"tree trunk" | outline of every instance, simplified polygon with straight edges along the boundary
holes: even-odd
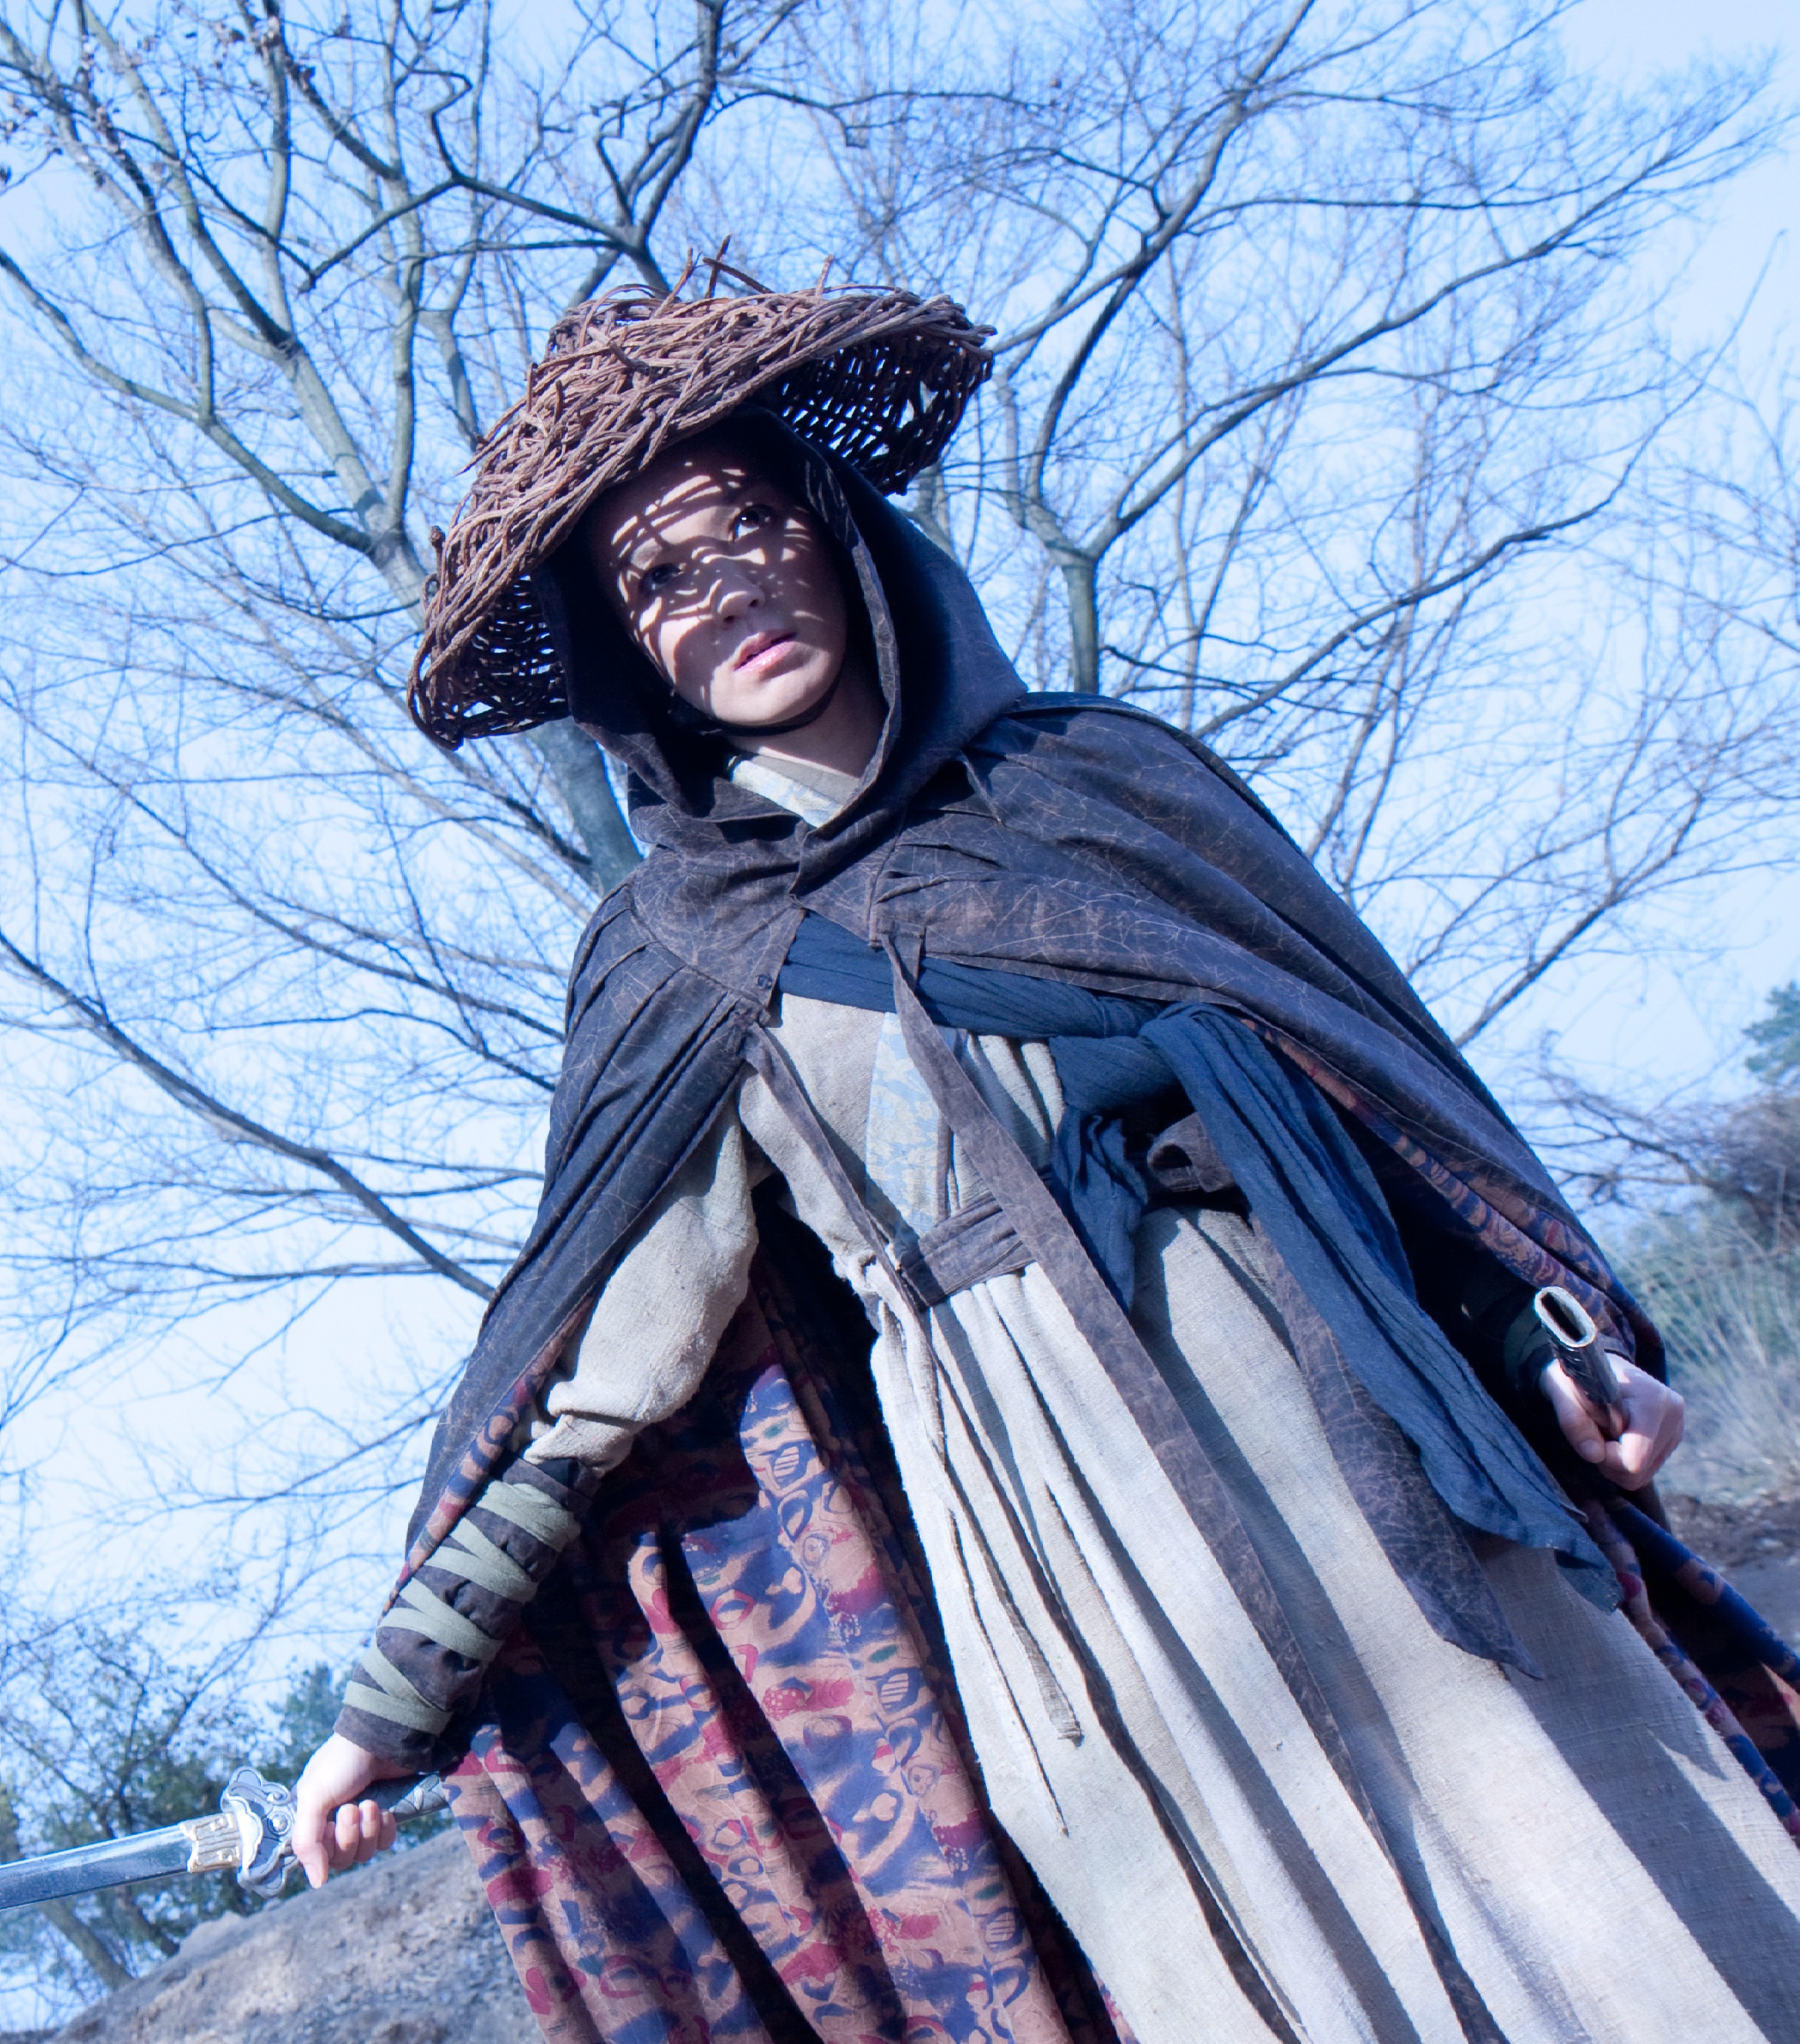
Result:
[[[609,891],[628,875],[641,858],[613,792],[601,749],[566,717],[541,726],[528,734],[531,742],[544,760],[570,811],[585,847],[595,883],[602,893]]]
[[[136,1977],[120,1961],[108,1943],[96,1931],[80,1919],[67,1900],[57,1900],[40,1904],[41,1913],[62,1937],[75,1950],[107,1992],[115,1992],[130,1983]]]
[[[597,888],[603,895],[620,882],[642,859],[615,797],[601,749],[566,717],[539,727],[526,735],[547,766],[573,820]],[[402,533],[400,543],[376,563],[388,584],[422,626],[426,574],[414,549]]]
[[[79,1955],[108,1992],[128,1984],[134,1977],[109,1944],[77,1915],[68,1900],[59,1899],[37,1905],[42,1915]],[[0,1861],[11,1862],[21,1857],[17,1821],[10,1792],[0,1784]]]
[[[1070,688],[1078,693],[1098,694],[1100,686],[1100,628],[1097,599],[1097,563],[1089,557],[1066,555],[1058,563],[1065,581],[1069,613],[1070,639]]]

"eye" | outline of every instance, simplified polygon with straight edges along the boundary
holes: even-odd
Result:
[[[638,586],[640,596],[654,595],[677,578],[678,570],[674,563],[665,561],[654,563],[639,577]]]
[[[765,504],[753,502],[743,505],[736,512],[733,527],[734,536],[765,528],[775,521],[775,513],[771,507]]]

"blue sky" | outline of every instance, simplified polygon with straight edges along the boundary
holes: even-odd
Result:
[[[1537,1041],[1549,1033],[1597,1085],[1637,1094],[1686,1086],[1697,1093],[1741,1085],[1742,1033],[1772,986],[1800,974],[1800,924],[1787,896],[1800,894],[1800,882],[1777,889],[1765,874],[1679,897],[1667,912],[1687,947],[1696,928],[1714,932],[1710,958],[1697,970],[1686,948],[1679,968],[1648,945],[1633,956],[1599,958],[1572,992],[1565,982],[1526,1005],[1477,1051],[1480,1062],[1518,1105]],[[125,1502],[137,1499],[152,1516],[125,1538],[135,1561],[178,1577],[206,1563],[217,1529],[178,1515],[155,1517],[154,1502],[174,1466],[195,1458],[230,1460],[242,1447],[254,1407],[210,1398],[223,1350],[244,1353],[214,1322],[203,1331],[189,1362],[168,1362],[154,1395],[117,1385],[103,1412],[38,1411],[13,1451],[36,1456],[44,1481],[22,1531],[40,1552],[56,1543],[58,1527],[91,1526],[91,1476],[99,1432],[113,1443],[103,1456]],[[1752,363],[1771,362],[1792,340],[1800,261],[1800,179],[1792,158],[1764,165],[1718,194],[1716,214],[1671,289],[1668,306],[1679,339],[1698,342],[1717,334],[1755,294],[1744,332]],[[1622,83],[1758,47],[1769,48],[1779,85],[1800,92],[1793,55],[1795,0],[1733,0],[1709,12],[1668,0],[1583,0],[1566,17],[1565,36],[1574,62]],[[390,1354],[455,1353],[464,1339],[466,1302],[459,1297],[424,1301],[413,1283],[390,1286],[379,1305],[365,1289],[330,1301],[309,1318],[284,1366],[305,1377],[374,1343]],[[278,1428],[297,1386],[271,1382],[269,1425]],[[395,1530],[405,1515],[397,1502],[384,1513]],[[86,1558],[102,1573],[112,1560],[96,1550]]]
[[[1602,1088],[1649,1080],[1698,1093],[1741,1086],[1742,1028],[1760,1012],[1768,989],[1800,975],[1800,880],[1756,874],[1679,902],[1686,937],[1704,918],[1717,932],[1711,961],[1698,970],[1688,959],[1679,971],[1655,956],[1599,962],[1577,997],[1539,1005],[1516,1032],[1555,1029],[1564,1054]],[[1766,375],[1800,337],[1800,164],[1792,148],[1719,194],[1716,216],[1671,290],[1668,308],[1678,339],[1698,343],[1711,338],[1748,303],[1741,346],[1748,371]],[[1565,18],[1564,40],[1573,60],[1626,82],[1760,48],[1769,51],[1778,94],[1800,98],[1800,13],[1793,0],[1728,0],[1710,8],[1673,0],[1583,0]]]

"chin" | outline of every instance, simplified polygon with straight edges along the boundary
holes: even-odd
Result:
[[[814,708],[831,686],[831,676],[801,674],[773,676],[766,682],[722,688],[713,691],[710,712],[721,721],[751,731],[762,725],[785,722]]]

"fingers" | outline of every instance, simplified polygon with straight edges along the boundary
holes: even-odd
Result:
[[[365,1864],[378,1853],[393,1846],[397,1831],[394,1818],[367,1798],[357,1804],[346,1804],[337,1809],[332,1821],[328,1849],[333,1872]]]
[[[1551,1403],[1564,1437],[1584,1461],[1598,1466],[1604,1465],[1610,1443],[1602,1432],[1599,1418],[1558,1362],[1546,1366],[1539,1381]]]
[[[314,1754],[296,1785],[296,1819],[291,1847],[312,1888],[321,1886],[332,1873],[360,1864],[394,1842],[396,1822],[363,1793],[374,1780],[398,1771],[336,1733]]]
[[[1626,1424],[1617,1442],[1609,1443],[1602,1469],[1624,1489],[1638,1490],[1650,1483],[1682,1440],[1685,1425],[1684,1401],[1679,1394],[1633,1366],[1615,1358]]]
[[[291,1842],[294,1856],[311,1888],[319,1888],[328,1878],[330,1867],[324,1842],[316,1827],[304,1836],[298,1821]]]
[[[326,1837],[330,1822],[329,1808],[304,1775],[296,1788],[296,1818],[290,1842],[294,1857],[302,1870],[310,1887],[316,1888],[324,1885],[332,1867]]]
[[[296,1826],[293,1849],[311,1887],[318,1888],[332,1874],[365,1864],[378,1853],[392,1848],[398,1831],[395,1819],[370,1798],[343,1804],[331,1813],[309,1812]],[[303,1821],[309,1827],[305,1837],[301,1831]]]
[[[1581,1394],[1558,1363],[1545,1368],[1541,1381],[1564,1436],[1580,1457],[1622,1488],[1637,1490],[1649,1484],[1683,1439],[1685,1404],[1679,1394],[1616,1356],[1612,1362],[1620,1389],[1618,1414],[1601,1416]],[[1617,1438],[1608,1438],[1617,1425]]]

